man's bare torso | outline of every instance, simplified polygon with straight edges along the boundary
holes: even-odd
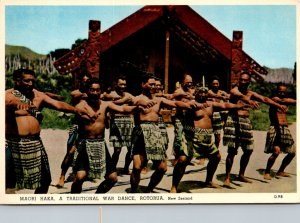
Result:
[[[210,129],[212,128],[212,123],[211,119],[213,114],[213,107],[210,101],[206,102],[209,106],[205,108],[200,109],[195,111],[194,116],[194,124],[195,128]]]
[[[41,129],[40,128],[40,124],[36,118],[31,115],[30,114],[27,110],[21,109],[8,109],[10,108],[6,109],[6,135],[9,136],[27,136],[39,134]],[[39,109],[41,106],[42,100],[43,102],[44,93],[38,91],[34,89],[33,92],[33,99],[32,101],[34,106]],[[20,99],[15,96],[12,94],[13,90],[14,89],[10,89],[6,91],[6,104],[11,102],[18,103],[22,104],[21,103]]]
[[[141,95],[137,97],[145,101],[146,102],[150,102],[148,101],[153,100],[155,103],[156,104],[149,108],[142,108],[141,106],[139,117],[141,122],[142,121],[158,121],[159,119],[159,112],[161,103],[161,99],[159,97],[155,97],[152,99],[151,99],[144,95]]]
[[[79,133],[81,138],[104,138],[105,124],[106,115],[107,107],[109,102],[102,101],[101,100],[99,105],[95,108],[91,107],[86,101],[81,101],[80,103],[76,105],[76,108],[86,110],[90,117],[94,117],[94,119],[92,119],[88,120],[81,117],[79,121]]]
[[[238,90],[237,88],[235,89],[234,88],[232,92],[231,90],[231,99],[232,99],[231,101],[232,103],[245,105],[246,103],[241,99],[236,96],[235,91],[236,90]],[[249,117],[250,113],[249,112],[249,107],[245,107],[247,106],[243,107],[239,109],[237,109],[237,112],[238,116]],[[254,93],[252,91],[248,91],[242,95],[246,96],[244,97],[250,100]]]

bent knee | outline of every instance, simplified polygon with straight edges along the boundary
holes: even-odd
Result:
[[[281,153],[281,150],[279,146],[274,146],[273,150],[273,154],[277,156]]]
[[[78,181],[82,181],[86,178],[87,174],[87,172],[85,171],[78,171],[76,174],[76,178]]]
[[[219,161],[221,160],[221,156],[220,152],[216,152],[218,153],[214,154],[214,158]]]
[[[180,163],[188,163],[191,159],[186,156],[181,156],[179,157],[177,162]]]
[[[116,172],[114,172],[110,174],[107,178],[108,180],[114,183],[116,183],[118,181],[118,177]]]
[[[163,173],[167,172],[167,165],[165,164],[166,165],[161,165],[158,167],[158,171],[163,172],[165,172]]]

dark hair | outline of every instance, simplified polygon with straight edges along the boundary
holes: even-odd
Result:
[[[157,77],[155,79],[156,81],[160,81],[162,84],[162,79]]]
[[[249,76],[249,78],[251,78],[251,74],[250,73],[246,71],[242,71],[240,75],[240,76],[245,74]]]
[[[156,78],[153,74],[149,73],[147,73],[143,75],[142,78],[142,83],[144,83],[148,82],[149,79],[156,79]]]
[[[99,84],[100,86],[101,88],[101,86],[100,82],[98,78],[90,78],[92,79],[88,79],[86,83],[87,90],[88,89],[94,84]]]
[[[193,77],[188,73],[184,73],[181,78],[180,83],[184,83],[183,82],[187,76]]]
[[[215,80],[220,81],[220,78],[218,76],[214,75],[213,77],[212,75],[211,82],[211,83]]]
[[[21,68],[22,69],[18,69],[13,72],[13,80],[16,80],[22,78],[23,75],[25,74],[29,74],[34,76],[35,77],[36,75],[34,71],[29,69],[25,69]]]
[[[115,79],[116,84],[117,83],[119,79],[120,80],[126,80],[126,76],[121,74],[119,75],[117,75]]]

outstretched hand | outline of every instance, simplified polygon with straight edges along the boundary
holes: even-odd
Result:
[[[210,106],[209,105],[206,101],[205,103],[197,103],[197,108],[200,109],[204,109]]]
[[[140,99],[138,102],[138,104],[140,107],[149,108],[154,106],[157,102],[156,102],[153,100],[147,100],[147,101],[143,99]]]
[[[252,109],[256,110],[260,108],[259,103],[255,101],[250,100],[249,102],[249,106],[250,105]]]
[[[288,107],[285,105],[280,105],[279,108],[280,111],[284,113],[286,113],[288,111]]]

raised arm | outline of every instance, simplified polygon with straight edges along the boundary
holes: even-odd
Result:
[[[169,106],[174,107],[176,107],[176,105],[175,101],[169,100],[165,98],[161,97],[160,100],[161,98],[161,103],[162,103]]]
[[[112,102],[107,102],[108,104],[108,108],[114,111],[121,113],[129,113],[134,112],[132,111],[138,107],[136,106],[130,106],[124,105],[120,106],[115,104]]]
[[[222,103],[216,102],[211,102],[214,108],[216,107],[217,108],[226,110],[227,109],[240,109],[248,106],[248,107],[251,105],[246,105],[242,103],[239,103],[235,104],[227,102]]]
[[[74,106],[70,105],[67,103],[61,101],[55,100],[51,98],[45,94],[41,92],[39,92],[40,96],[42,97],[43,101],[42,101],[44,106],[50,108],[61,111],[66,112],[75,113],[73,114],[78,114],[79,112]]]
[[[122,98],[114,99],[113,102],[118,105],[127,104],[132,104],[134,99],[134,96],[129,93],[126,92],[124,97]]]
[[[28,104],[24,103],[21,102],[19,98],[14,97],[10,91],[6,91],[5,94],[5,105],[6,109],[9,109],[10,111],[15,110],[28,110],[30,106]]]
[[[233,88],[230,92],[230,97],[234,96],[240,98],[240,100],[241,100],[250,105],[252,109],[259,109],[259,104],[256,102],[252,100],[250,100],[250,98],[240,92],[236,86],[235,88]]]
[[[78,103],[80,103],[78,102],[82,99],[88,98],[87,97],[86,93],[82,93],[82,92],[78,90],[73,90],[75,91],[72,91],[70,95],[71,95],[72,101],[72,102],[74,105]]]
[[[286,112],[287,111],[287,107],[284,105],[282,105],[278,103],[267,97],[261,95],[255,92],[252,92],[252,97],[253,97],[257,100],[269,105],[272,105],[277,107],[284,112]]]
[[[220,91],[217,93],[215,93],[211,90],[209,90],[208,93],[208,97],[211,98],[215,98],[223,100],[225,100],[229,99],[229,94],[228,94],[224,91]]]
[[[288,105],[296,105],[296,100],[291,98],[282,98],[282,99],[278,97],[273,97],[272,100],[278,103]]]

